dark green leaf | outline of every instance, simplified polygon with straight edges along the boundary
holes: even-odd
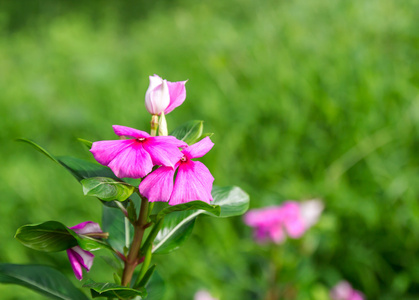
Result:
[[[200,201],[192,201],[190,202],[189,202],[172,206],[169,206],[159,212],[157,216],[157,220],[163,217],[168,214],[176,211],[197,210],[204,210],[214,215],[219,216],[220,214],[220,206],[207,204],[206,202]]]
[[[50,267],[39,265],[26,265],[4,264],[0,264],[0,282],[6,284],[15,284],[26,287],[44,296],[54,299],[77,300],[87,300],[88,298],[78,289],[60,272]]]
[[[102,224],[102,230],[109,233],[109,237],[107,241],[112,247],[122,253],[124,252],[125,240],[125,217],[123,213],[118,209],[111,208],[103,205]],[[131,224],[128,222],[129,229],[130,233],[130,240],[132,240],[134,230]]]
[[[90,279],[82,286],[91,289],[91,293],[93,298],[102,297],[116,298],[123,299],[130,299],[136,297],[144,297],[146,294],[144,289],[138,290],[122,286],[112,283],[97,283]]]
[[[68,249],[78,245],[85,250],[92,251],[104,248],[109,248],[106,244],[97,240],[86,237],[82,237],[78,235],[73,231],[61,223],[54,221],[48,221],[40,224],[26,225],[19,228],[16,233],[15,238],[20,241],[23,245],[36,250],[46,252],[56,252]]]
[[[203,121],[197,120],[192,120],[194,121],[189,121],[181,125],[175,129],[170,133],[171,136],[175,136],[176,138],[185,142],[189,145],[191,145],[195,143],[199,139],[202,134],[203,130]]]
[[[165,283],[160,275],[157,271],[154,271],[149,281],[146,285],[147,294],[148,294],[146,299],[149,300],[158,300],[165,299],[166,288]]]
[[[146,286],[150,280],[155,270],[156,266],[155,264],[149,268],[139,283],[134,287],[137,288],[138,288]]]
[[[87,178],[80,181],[83,187],[83,191],[84,195],[90,196],[94,196],[104,201],[110,201],[114,200],[121,201],[125,201],[129,197],[130,197],[135,190],[135,187],[129,184],[112,178],[102,177],[94,177],[90,178]]]

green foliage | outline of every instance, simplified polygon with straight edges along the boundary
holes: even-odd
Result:
[[[146,294],[145,290],[139,290],[126,287],[111,283],[97,283],[90,279],[82,286],[91,289],[92,298],[103,297],[112,298],[116,298],[124,300],[127,299],[131,299],[135,297],[139,297],[139,299],[143,299]]]
[[[78,245],[85,250],[92,251],[105,248],[109,248],[106,244],[98,240],[90,238],[85,236],[81,237],[72,230],[60,223],[55,221],[48,221],[40,224],[26,225],[19,228],[16,233],[15,238],[24,245],[35,250],[47,252],[53,252],[62,251]]]
[[[179,126],[173,130],[170,134],[171,135],[185,142],[189,145],[191,145],[198,141],[201,136],[203,132],[203,121],[195,120],[191,121],[189,121]]]
[[[83,191],[84,195],[97,197],[101,200],[106,201],[110,201],[115,200],[120,201],[124,201],[133,194],[136,188],[127,183],[117,180],[111,178],[101,177],[94,177],[80,180],[83,187]]]
[[[78,289],[60,272],[50,267],[38,265],[27,265],[5,264],[0,264],[0,283],[20,285],[33,290],[51,299],[72,300],[78,299],[79,300],[87,300],[88,298]]]

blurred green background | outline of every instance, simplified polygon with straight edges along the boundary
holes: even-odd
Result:
[[[278,204],[288,199],[301,200],[319,196],[324,200],[326,208],[320,222],[298,241],[289,241],[273,250],[253,243],[251,229],[244,225],[241,217],[221,220],[203,217],[198,220],[193,235],[181,249],[168,255],[156,257],[159,272],[166,282],[166,299],[191,299],[198,289],[204,288],[221,299],[263,299],[266,292],[270,252],[283,261],[280,283],[284,299],[328,299],[328,291],[339,279],[347,279],[370,299],[419,299],[419,92],[419,2],[415,0],[316,0],[106,1],[0,0],[0,121],[1,157],[0,262],[21,263],[44,263],[56,267],[73,278],[65,253],[43,254],[26,248],[13,239],[16,229],[24,224],[55,220],[71,226],[87,220],[100,221],[101,205],[96,199],[83,196],[80,186],[68,173],[26,145],[13,140],[19,137],[31,138],[55,154],[93,159],[76,138],[92,140],[114,139],[111,125],[118,124],[147,130],[150,117],[143,106],[149,75],[157,74],[171,81],[188,80],[186,102],[166,117],[171,128],[191,119],[205,119],[205,131],[214,133],[215,148],[201,160],[210,168],[217,185],[239,185],[250,194],[252,208]],[[0,284],[1,299],[43,299],[24,288]],[[112,279],[110,271],[98,258],[89,276],[98,280]]]

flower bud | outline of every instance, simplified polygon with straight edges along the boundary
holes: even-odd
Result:
[[[155,115],[159,115],[169,106],[170,102],[170,97],[168,85],[166,80],[164,80],[157,75],[149,76],[150,83],[145,96],[145,104],[146,108],[150,114]]]

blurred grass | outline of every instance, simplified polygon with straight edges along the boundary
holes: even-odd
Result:
[[[187,80],[187,102],[166,117],[172,127],[190,119],[205,119],[206,131],[214,132],[215,147],[203,160],[214,175],[216,185],[240,185],[250,194],[252,208],[278,203],[287,199],[324,198],[326,211],[320,223],[300,241],[289,241],[280,249],[284,262],[283,289],[290,299],[327,299],[327,290],[340,278],[348,279],[370,299],[416,299],[419,295],[419,178],[418,174],[419,76],[419,3],[413,0],[329,1],[324,0],[266,1],[241,0],[201,2],[187,0],[159,3],[102,1],[95,3],[55,1],[1,1],[0,22],[0,133],[2,162],[0,176],[1,208],[0,261],[16,263],[48,263],[72,275],[65,254],[42,254],[26,249],[13,239],[14,232],[21,225],[54,219],[71,226],[86,220],[100,221],[101,206],[97,200],[83,197],[79,184],[64,171],[25,145],[13,141],[19,137],[31,138],[55,154],[76,156],[90,159],[90,155],[75,138],[80,137],[90,140],[113,139],[111,124],[119,124],[147,130],[149,119],[143,103],[149,75],[156,73],[171,81]],[[262,299],[266,289],[267,249],[252,244],[250,228],[245,228],[240,218],[221,220],[203,218],[198,221],[193,236],[181,250],[157,259],[160,273],[171,285],[167,287],[167,299],[190,299],[197,289],[204,287],[223,299]],[[7,299],[41,299],[26,290],[0,285],[0,292]],[[105,280],[104,268],[95,263],[91,274]]]

